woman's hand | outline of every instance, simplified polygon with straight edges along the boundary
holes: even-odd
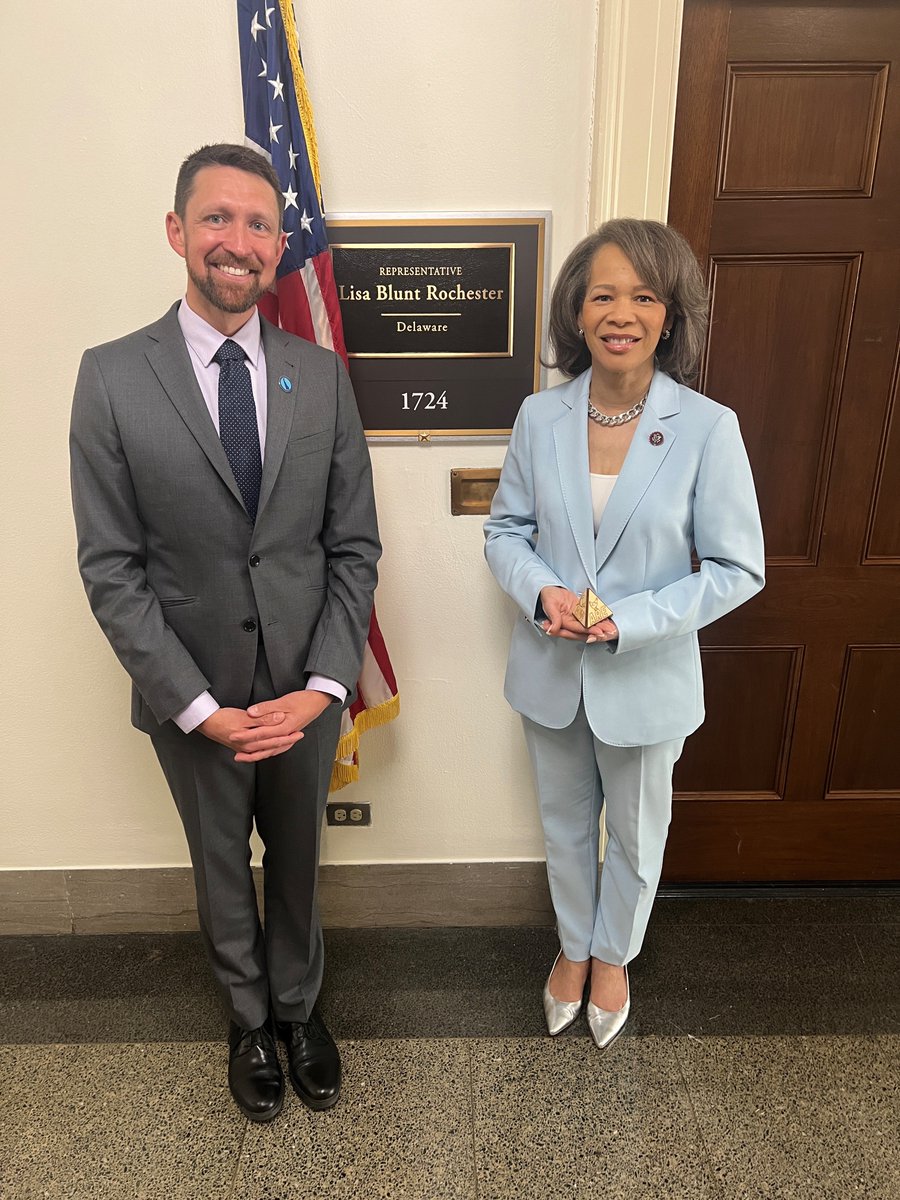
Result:
[[[619,636],[619,632],[615,623],[611,618],[607,618],[591,627],[587,632],[587,644],[591,644],[599,641],[609,642],[617,640]]]
[[[542,589],[540,595],[541,606],[549,619],[542,622],[541,626],[547,635],[572,640],[586,641],[589,633],[580,622],[572,616],[572,611],[579,599],[576,594],[563,587],[550,586]]]
[[[541,622],[544,632],[549,636],[554,636],[570,640],[577,640],[592,644],[599,641],[608,642],[615,641],[619,635],[618,630],[613,620],[608,618],[587,629],[571,614],[579,599],[577,595],[565,588],[552,586],[543,588],[540,594],[541,605],[549,620]]]

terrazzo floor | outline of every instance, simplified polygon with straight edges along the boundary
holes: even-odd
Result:
[[[827,1200],[847,1197],[900,1200],[900,894],[817,892],[794,895],[663,897],[657,904],[644,952],[632,969],[633,1017],[619,1041],[603,1056],[593,1049],[583,1019],[557,1040],[544,1035],[539,993],[557,944],[550,929],[331,930],[322,1007],[344,1053],[345,1085],[341,1103],[327,1114],[310,1114],[288,1089],[284,1111],[270,1127],[246,1122],[230,1100],[225,1079],[224,1017],[210,984],[198,937],[190,934],[0,938],[0,1200],[51,1198],[138,1200],[443,1200],[575,1200],[587,1196],[617,1200]]]

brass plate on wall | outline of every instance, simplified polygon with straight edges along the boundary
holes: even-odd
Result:
[[[549,230],[549,212],[497,212],[488,214],[328,214],[328,230],[352,383],[367,438],[416,439],[509,436],[523,398],[540,389],[542,376],[540,358],[546,303],[545,257]]]
[[[488,515],[491,503],[499,482],[500,468],[485,468],[466,468],[452,469],[450,474],[451,492],[451,515]]]

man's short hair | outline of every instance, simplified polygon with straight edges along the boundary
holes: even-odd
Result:
[[[256,175],[265,180],[272,187],[277,202],[280,228],[283,222],[284,198],[278,177],[268,160],[258,152],[240,144],[217,143],[204,146],[190,154],[182,163],[177,176],[173,207],[176,214],[183,220],[185,216],[187,202],[192,194],[195,178],[199,171],[207,167],[218,166],[230,167]]]

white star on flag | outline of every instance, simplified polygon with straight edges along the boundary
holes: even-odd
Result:
[[[274,125],[270,119],[269,133],[270,142],[278,143],[277,132],[279,130],[284,126],[280,125]]]
[[[285,201],[285,208],[291,207],[298,208],[296,201],[297,197],[297,192],[293,191],[289,185],[287,192],[286,190],[283,194]]]
[[[251,26],[251,33],[255,42],[258,32],[263,31],[265,27],[259,23],[258,12],[255,12]]]
[[[274,11],[274,7],[265,7],[265,14],[266,26],[271,29],[271,22],[270,18],[273,11]]]
[[[284,85],[280,78],[280,73],[278,73],[275,80],[268,80],[269,85],[273,87],[273,100],[277,98],[283,101],[284,99],[283,91]]]
[[[290,163],[290,170],[294,171],[296,167],[296,163],[299,156],[298,154],[294,152],[292,142],[291,143],[288,152]]]
[[[301,228],[306,232],[311,232],[312,228],[312,220],[307,213],[305,207],[300,219]]]
[[[262,63],[262,70],[259,72],[258,77],[265,77],[267,73],[267,65],[265,60],[263,58]]]

